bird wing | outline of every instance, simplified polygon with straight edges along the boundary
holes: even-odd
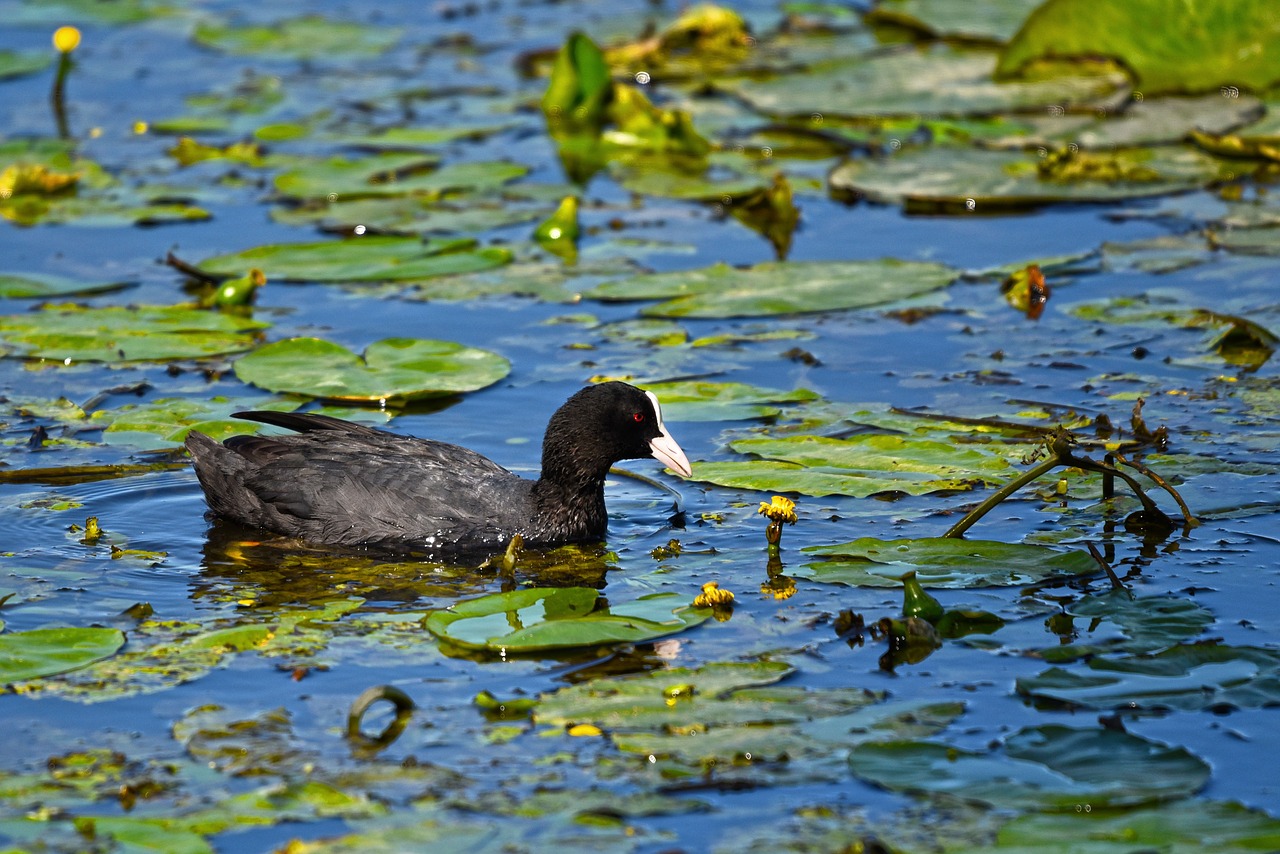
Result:
[[[305,535],[335,543],[413,546],[453,545],[465,541],[503,543],[528,519],[530,483],[476,452],[448,443],[402,436],[322,416],[267,412],[268,417],[254,419],[302,431],[298,436],[235,436],[225,444],[248,463],[243,482],[270,514],[280,517],[272,527],[283,529],[297,528]]]

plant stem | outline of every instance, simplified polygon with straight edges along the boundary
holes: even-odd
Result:
[[[1062,464],[1055,452],[1055,455],[1038,464],[1012,481],[1006,484],[970,511],[942,536],[948,538],[959,538],[982,517],[997,505],[1027,484]]]
[[[51,103],[57,128],[58,136],[62,139],[69,139],[70,135],[65,106],[65,81],[72,67],[73,63],[69,52],[61,52],[51,97]]]

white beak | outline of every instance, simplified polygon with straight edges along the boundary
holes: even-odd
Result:
[[[653,406],[660,435],[650,440],[649,444],[653,456],[664,463],[667,467],[684,477],[691,477],[692,471],[688,458],[666,429],[663,423],[660,405],[655,395],[650,392],[645,392]]]

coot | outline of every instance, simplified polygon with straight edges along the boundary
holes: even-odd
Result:
[[[519,477],[474,451],[453,444],[399,435],[322,415],[258,411],[235,413],[237,417],[292,429],[297,434],[274,436],[234,436],[222,443],[193,430],[185,441],[210,509],[215,515],[316,543],[404,550],[443,556],[504,547],[517,532],[527,544],[542,546],[603,539],[607,524],[603,487],[609,467],[620,460],[653,456],[684,477],[692,474],[687,457],[664,427],[657,397],[623,382],[607,382],[577,391],[550,419],[543,442],[541,477],[536,481]]]

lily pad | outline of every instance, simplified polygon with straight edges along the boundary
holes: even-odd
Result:
[[[295,338],[271,343],[236,361],[235,372],[242,381],[273,391],[308,395],[325,399],[358,402],[404,401],[473,391],[495,383],[510,372],[510,363],[496,353],[451,342],[428,339],[391,338],[370,344],[361,357],[338,344],[315,338]]]
[[[1042,159],[1035,154],[969,149],[930,148],[907,150],[886,159],[849,160],[832,171],[828,180],[833,193],[906,207],[909,211],[953,211],[998,212],[1064,202],[1104,202],[1164,195],[1205,186],[1221,178],[1227,168],[1220,161],[1191,147],[1179,147],[1123,150],[1103,154],[1077,153],[1078,158],[1097,158],[1096,177],[1059,178],[1055,172],[1042,170]]]
[[[1207,643],[1179,645],[1150,656],[1118,658],[1095,657],[1087,660],[1085,672],[1054,667],[1035,676],[1018,678],[1016,689],[1021,695],[1077,707],[1097,709],[1172,709],[1190,711],[1220,708],[1261,708],[1280,704],[1280,654],[1273,650]]]
[[[641,313],[648,316],[717,318],[778,315],[863,308],[907,299],[947,287],[960,272],[943,264],[885,259],[874,261],[822,262],[768,262],[741,269],[722,264],[696,270],[649,274],[604,284],[585,292],[584,296],[605,301],[664,299],[659,305],[646,307]]]
[[[231,399],[219,396],[206,400],[187,398],[159,398],[145,403],[95,411],[90,419],[93,424],[104,425],[103,442],[109,445],[124,445],[150,448],[179,447],[193,428],[220,441],[230,436],[251,432],[259,426],[255,423],[233,418],[231,413],[247,409],[290,411],[297,407],[297,401]]]
[[[559,649],[645,641],[671,634],[702,623],[712,615],[710,609],[695,609],[688,605],[688,600],[674,593],[651,594],[624,604],[601,607],[599,591],[591,588],[571,587],[552,589],[529,588],[462,601],[447,610],[433,612],[422,622],[430,632],[443,640],[464,648],[511,653],[533,653]]]
[[[995,54],[974,52],[963,53],[944,48],[930,50],[900,50],[867,57],[844,58],[815,64],[802,72],[727,85],[729,89],[759,111],[772,115],[801,116],[820,123],[828,116],[855,117],[909,116],[923,114],[938,117],[980,116],[1043,108],[1047,106],[1098,105],[1115,101],[1117,95],[1124,96],[1123,76],[1066,76],[1012,84],[995,82],[991,77],[997,65]]]
[[[1002,52],[995,74],[1004,78],[1016,76],[1038,59],[1115,59],[1134,74],[1136,88],[1147,94],[1215,91],[1222,86],[1245,86],[1262,93],[1280,82],[1280,64],[1268,48],[1280,38],[1280,23],[1269,0],[1239,0],[1188,4],[1177,0],[1049,0],[1034,12]]]
[[[820,395],[807,389],[785,390],[764,388],[737,382],[682,381],[651,384],[645,387],[661,400],[665,418],[671,422],[692,421],[728,421],[777,417],[782,410],[774,404],[800,403],[819,399]]]
[[[0,298],[46,298],[70,295],[80,295],[104,293],[122,289],[136,283],[131,281],[101,282],[87,281],[52,275],[32,274],[15,275],[9,274],[0,274]]]
[[[888,789],[1018,809],[1069,810],[1086,803],[1094,810],[1142,805],[1189,796],[1199,790],[1209,779],[1210,769],[1205,762],[1184,749],[1167,747],[1127,733],[1102,729],[1077,729],[1054,725],[1025,728],[1007,738],[1001,746],[987,751],[962,750],[940,743],[904,741],[862,745],[848,760],[854,775]]]
[[[1060,552],[1042,546],[955,538],[925,538],[909,540],[884,540],[873,538],[862,538],[843,544],[803,548],[806,554],[819,556],[820,560],[792,570],[792,574],[820,582],[855,586],[898,587],[902,575],[913,570],[922,586],[940,588],[962,588],[1025,585],[1053,577],[1087,574],[1099,571],[1098,565],[1087,553],[1079,551]]]
[[[1213,612],[1189,598],[1174,596],[1135,597],[1125,590],[1114,590],[1101,594],[1086,596],[1064,607],[1064,613],[1088,623],[1080,629],[1081,637],[1073,643],[1041,649],[1038,653],[1041,658],[1053,662],[1063,662],[1097,654],[1122,652],[1131,653],[1153,652],[1195,637],[1216,620]]]
[[[25,76],[42,71],[50,65],[52,61],[51,55],[47,53],[0,50],[0,80],[6,80]]]
[[[1044,0],[997,0],[976,5],[964,0],[882,0],[863,16],[866,23],[873,26],[887,24],[905,28],[929,39],[949,38],[976,41],[1007,42],[1019,29],[1030,13],[1041,4]]]
[[[117,629],[72,627],[39,629],[0,635],[0,685],[43,677],[80,669],[115,654],[125,642],[124,634]]]
[[[254,331],[268,327],[270,323],[219,312],[204,311],[180,306],[153,306],[86,308],[74,306],[55,306],[39,311],[0,318],[0,343],[12,349],[10,355],[70,363],[82,361],[114,362],[195,359],[249,350],[255,342]]]
[[[232,54],[319,60],[331,57],[370,56],[381,54],[400,40],[401,29],[335,20],[327,16],[309,15],[265,25],[247,25],[212,23],[199,23],[191,35],[198,44]]]
[[[998,832],[994,844],[971,852],[1009,849],[1047,854],[1129,854],[1141,850],[1177,852],[1203,850],[1208,847],[1221,852],[1268,851],[1280,850],[1280,820],[1237,803],[1191,799],[1160,806],[1117,812],[1096,810],[1022,815],[1003,825]]]
[[[1216,230],[1210,233],[1210,241],[1216,247],[1243,254],[1260,255],[1280,255],[1280,227],[1259,226],[1255,227]]]
[[[942,439],[865,433],[839,439],[806,435],[743,439],[729,444],[738,453],[758,455],[759,460],[699,462],[692,476],[698,480],[738,488],[801,493],[814,496],[841,495],[864,497],[884,493],[921,495],[944,491],[967,491],[979,486],[1001,484],[1016,472],[1006,454],[1017,452],[1001,445],[996,453],[982,445],[959,445]]]
[[[310,199],[350,200],[358,198],[418,195],[436,198],[449,194],[470,193],[495,189],[526,174],[530,170],[526,166],[504,161],[459,163],[436,168],[438,158],[418,153],[382,153],[359,159],[334,158],[312,162],[276,176],[275,186],[282,193],[293,198]]]
[[[475,240],[464,238],[434,238],[423,240],[407,237],[370,236],[338,241],[273,244],[207,259],[199,265],[204,270],[219,275],[236,276],[253,267],[262,268],[269,281],[352,282],[401,281],[485,270],[510,262],[511,252],[501,247],[478,248]]]
[[[1034,146],[1057,146],[1074,144],[1084,149],[1097,150],[1180,143],[1197,134],[1224,134],[1256,120],[1265,110],[1260,100],[1250,96],[1226,98],[1215,92],[1211,95],[1184,97],[1171,96],[1147,98],[1127,104],[1120,112],[1048,114],[1020,117],[1025,126],[1008,135],[985,141],[985,147],[1025,149]]]

